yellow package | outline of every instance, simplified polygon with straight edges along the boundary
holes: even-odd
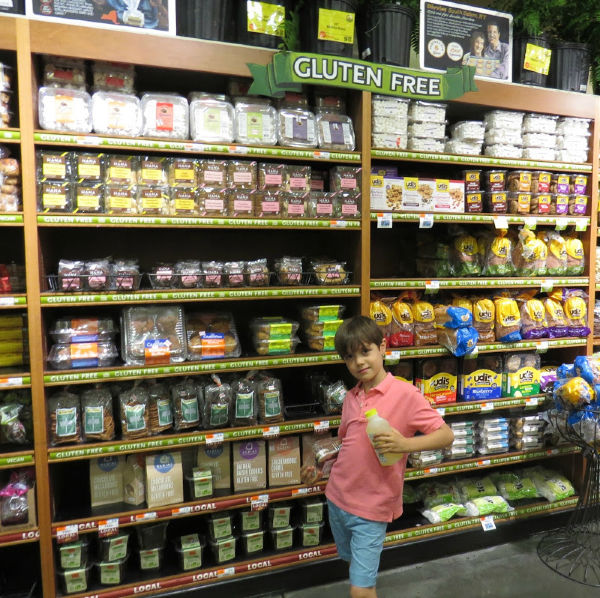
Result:
[[[546,337],[548,333],[546,317],[544,304],[539,299],[529,299],[521,303],[520,315],[521,313],[521,333],[523,339],[537,339]]]
[[[370,316],[381,329],[384,336],[387,339],[389,335],[390,328],[392,321],[392,312],[389,307],[385,305],[383,301],[379,300],[373,300],[370,305]]]
[[[496,339],[494,330],[495,314],[495,306],[492,300],[485,298],[481,298],[473,301],[473,325],[479,334],[479,342],[483,344],[488,343],[493,343]]]
[[[521,319],[518,305],[515,299],[509,298],[499,298],[495,300],[496,332],[496,339],[501,342],[516,342],[522,340],[520,332]]]
[[[589,403],[595,398],[595,393],[591,386],[582,378],[578,377],[574,377],[569,379],[555,391],[557,398],[565,403],[570,407],[581,408],[584,404]]]
[[[437,336],[434,327],[435,314],[433,305],[425,301],[417,301],[412,306],[412,311],[414,322],[414,342],[415,346],[433,345],[437,343]]]
[[[590,334],[590,330],[587,325],[587,307],[586,302],[583,298],[576,296],[571,296],[565,300],[563,306],[568,328],[568,332],[569,336],[578,337],[585,337]]]
[[[414,328],[413,317],[410,305],[404,301],[396,300],[392,305],[392,319],[389,332],[388,345],[391,347],[413,346],[414,342]]]
[[[566,274],[571,276],[583,274],[584,270],[584,257],[585,259],[583,244],[580,239],[573,237],[567,237],[565,240],[567,259],[567,270]]]
[[[473,306],[472,302],[469,298],[462,296],[455,296],[452,301],[452,306],[456,307],[460,307],[466,309],[473,314]]]
[[[546,314],[548,329],[548,337],[553,338],[558,338],[567,336],[568,332],[568,326],[565,314],[561,302],[555,299],[549,297],[543,300]]]

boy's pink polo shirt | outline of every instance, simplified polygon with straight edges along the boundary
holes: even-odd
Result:
[[[404,436],[411,437],[417,432],[428,434],[440,428],[444,421],[437,411],[433,409],[425,397],[412,385],[398,380],[389,373],[385,379],[365,395],[360,383],[347,393],[344,402],[338,435],[343,441],[339,455],[332,469],[326,489],[326,496],[341,509],[363,518],[376,521],[391,521],[401,515],[403,510],[402,498],[407,456],[391,466],[381,466],[367,435],[365,412],[373,408]]]

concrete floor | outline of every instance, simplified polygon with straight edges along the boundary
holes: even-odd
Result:
[[[414,565],[385,571],[379,575],[377,586],[378,598],[547,598],[600,598],[600,588],[589,587],[569,580],[555,573],[539,560],[536,550],[541,536],[534,535],[526,539]],[[270,594],[267,598],[349,598],[349,584],[345,581],[282,594]]]

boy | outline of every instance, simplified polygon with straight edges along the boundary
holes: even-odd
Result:
[[[377,450],[383,453],[404,453],[448,447],[453,441],[453,432],[417,389],[409,384],[398,380],[384,370],[385,340],[379,327],[369,317],[357,316],[344,321],[335,338],[335,347],[358,383],[345,397],[338,436],[342,441],[340,452],[332,468],[326,490],[329,512],[329,520],[340,558],[350,562],[350,598],[376,598],[375,586],[380,557],[388,522],[402,515],[402,496],[406,463],[406,455],[392,466],[382,466],[367,436],[365,411],[375,408],[394,428],[393,432],[377,435],[374,440]],[[313,483],[320,475],[315,466],[302,467],[302,479],[304,483]],[[424,435],[415,437],[417,431]]]

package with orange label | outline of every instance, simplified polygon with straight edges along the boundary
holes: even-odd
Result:
[[[453,403],[457,401],[458,367],[458,363],[457,359],[451,358],[442,359],[437,358],[433,359],[424,359],[417,362],[416,368],[415,385],[430,402],[435,405]]]
[[[127,365],[165,365],[185,361],[186,355],[186,340],[183,310],[180,306],[146,306],[125,308],[122,313],[121,324],[122,357]]]
[[[239,357],[241,353],[241,348],[232,314],[227,313],[192,313],[187,315],[186,322],[188,353],[188,360],[201,360]]]

